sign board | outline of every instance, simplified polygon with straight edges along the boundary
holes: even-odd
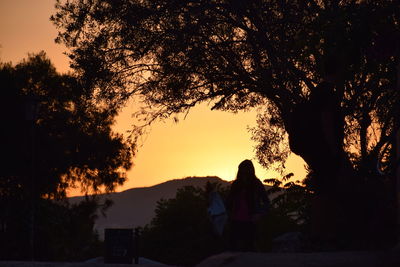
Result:
[[[133,229],[105,229],[105,240],[104,238],[105,245],[105,249],[104,262],[107,263],[132,264],[133,254]]]

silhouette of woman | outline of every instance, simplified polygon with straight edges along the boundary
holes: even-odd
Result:
[[[254,243],[256,235],[256,222],[262,215],[266,213],[269,207],[269,200],[265,189],[260,180],[256,177],[253,163],[249,160],[245,160],[239,164],[236,180],[232,183],[229,195],[227,201],[227,206],[230,218],[230,241],[231,249],[235,251],[255,251]]]

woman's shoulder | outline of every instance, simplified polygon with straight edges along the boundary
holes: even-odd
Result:
[[[259,189],[264,191],[265,189],[264,185],[261,181],[260,179],[256,178],[255,181],[255,186]]]
[[[261,186],[259,185],[263,186],[263,184],[259,178],[255,177],[255,179],[253,180],[255,184]]]

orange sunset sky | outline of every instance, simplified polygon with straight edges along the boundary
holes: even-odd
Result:
[[[238,164],[245,159],[252,159],[255,164],[257,176],[261,179],[278,177],[277,173],[263,169],[255,160],[254,143],[247,128],[255,126],[257,111],[243,112],[236,114],[218,111],[211,111],[205,104],[192,109],[186,118],[181,114],[179,123],[174,123],[172,119],[155,123],[151,128],[149,134],[143,137],[138,152],[133,160],[134,166],[128,173],[128,181],[121,187],[117,188],[117,192],[134,187],[151,186],[168,180],[190,176],[203,176],[214,175],[226,180],[231,180],[235,177]],[[66,48],[53,42],[58,32],[48,19],[55,11],[54,6],[55,0],[0,0],[0,61],[5,62],[11,62],[15,64],[26,57],[28,53],[35,53],[44,50],[59,72],[65,72],[69,70],[68,59],[63,53]],[[114,130],[123,133],[130,128],[132,124],[131,113],[138,104],[133,99],[121,112],[116,121]],[[292,154],[286,164],[287,172],[295,173],[295,179],[302,179],[306,174],[304,167],[304,160]],[[78,193],[73,191],[72,196]]]

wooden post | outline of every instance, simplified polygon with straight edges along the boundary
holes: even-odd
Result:
[[[134,262],[135,264],[139,264],[139,259],[140,251],[139,253],[140,245],[140,229],[137,227],[134,232]]]

